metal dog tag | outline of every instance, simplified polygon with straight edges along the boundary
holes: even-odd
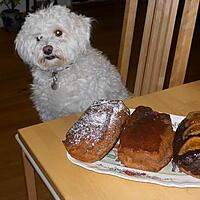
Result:
[[[58,88],[58,81],[57,72],[52,72],[52,81],[53,81],[51,85],[51,87],[54,91],[55,90]]]

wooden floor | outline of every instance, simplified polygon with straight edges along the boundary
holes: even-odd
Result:
[[[0,89],[1,93],[0,100],[0,165],[0,200],[26,200],[26,195],[20,149],[16,142],[14,137],[17,132],[17,129],[35,124],[40,122],[39,118],[32,105],[30,98],[30,93],[29,86],[32,80],[27,66],[24,65],[17,55],[14,48],[14,43],[15,33],[4,32],[2,29],[0,32],[0,53],[1,57],[0,62]],[[120,38],[123,14],[124,5],[122,4],[110,4],[98,5],[98,7],[92,6],[74,7],[74,10],[78,12],[94,18],[97,20],[93,22],[92,41],[93,46],[101,50],[106,54],[113,64],[116,64],[117,60]],[[53,199],[49,193],[38,177],[37,176],[38,199],[44,200]],[[188,80],[197,79],[199,75],[199,68],[198,68],[199,64],[195,64],[198,69],[193,70],[196,77],[188,78]],[[194,53],[198,59],[200,50],[195,46]],[[191,58],[192,62],[198,63],[200,62]]]

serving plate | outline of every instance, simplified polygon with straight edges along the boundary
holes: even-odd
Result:
[[[179,171],[178,167],[175,167],[172,161],[166,166],[161,170],[158,172],[152,172],[134,169],[126,167],[118,160],[117,154],[117,150],[118,149],[114,148],[101,160],[93,163],[88,163],[82,162],[72,157],[67,153],[67,158],[73,163],[86,169],[100,173],[107,174],[111,175],[130,180],[142,182],[152,183],[161,185],[165,186],[182,187],[180,188],[189,187],[200,187],[200,179],[195,178]],[[181,116],[175,115],[170,114],[170,115],[172,122],[173,128],[175,131],[177,127],[180,122],[185,117]],[[131,112],[133,111],[132,109]]]

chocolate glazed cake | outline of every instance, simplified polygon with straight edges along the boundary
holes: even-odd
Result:
[[[125,166],[138,169],[149,171],[158,171],[168,164],[172,157],[173,150],[172,149],[172,145],[174,134],[172,127],[170,116],[168,114],[155,112],[150,107],[138,106],[132,114],[123,131],[120,137],[120,143],[118,153],[118,157]]]
[[[173,159],[175,163],[176,163],[180,170],[188,174],[197,178],[200,178],[200,111],[196,111],[198,112],[193,112],[189,113],[186,117],[179,125],[176,131],[174,140],[173,145],[173,155],[174,153]]]

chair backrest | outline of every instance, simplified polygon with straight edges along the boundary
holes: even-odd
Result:
[[[140,51],[137,64],[137,71],[134,85],[133,85],[134,96],[144,95],[155,91],[162,90],[165,78],[166,72],[175,26],[177,16],[181,17],[180,25],[176,42],[176,45],[168,88],[169,87],[175,86],[183,83],[187,66],[191,44],[193,36],[195,24],[198,12],[199,0],[185,0],[184,2],[182,14],[177,15],[179,5],[181,1],[177,0],[147,0],[147,5]],[[132,45],[137,11],[138,11],[138,0],[126,0],[123,25],[120,48],[118,60],[118,66],[124,83],[126,84],[128,75],[128,71],[130,63]]]

